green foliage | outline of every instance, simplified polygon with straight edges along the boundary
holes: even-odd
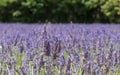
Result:
[[[102,6],[101,7],[101,11],[104,12],[105,15],[109,17],[111,21],[120,22],[120,0],[109,0]]]
[[[85,23],[96,22],[113,22],[120,23],[120,1],[118,0],[0,0],[0,12],[1,18],[0,16],[0,21],[5,22],[71,22],[69,21]]]
[[[6,6],[6,0],[0,0],[0,6]]]

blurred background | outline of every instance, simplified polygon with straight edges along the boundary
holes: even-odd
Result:
[[[14,22],[31,23],[71,23],[69,22],[78,23],[120,23],[120,0],[0,0],[0,22]]]

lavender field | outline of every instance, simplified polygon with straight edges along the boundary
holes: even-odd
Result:
[[[88,24],[90,25],[82,24],[27,24],[13,23],[9,24],[5,23],[0,23],[0,75],[120,75],[120,27],[118,23],[118,25],[112,24]]]

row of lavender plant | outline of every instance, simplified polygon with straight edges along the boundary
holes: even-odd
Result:
[[[68,26],[54,26],[50,25],[52,26],[43,26],[34,28],[25,32],[27,28],[17,26],[17,29],[3,31],[3,34],[0,40],[0,75],[119,75],[120,73],[120,46],[119,40],[120,38],[119,33],[104,27],[99,27],[95,29],[93,27],[93,31],[88,25],[88,29],[86,26],[76,26],[72,25]]]

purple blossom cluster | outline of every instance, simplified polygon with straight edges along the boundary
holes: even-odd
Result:
[[[88,25],[68,24],[69,25],[62,24],[56,25],[52,24],[48,25],[40,25],[34,24],[36,25],[7,24],[0,24],[1,28],[0,29],[1,30],[0,35],[0,75],[119,75],[120,73],[120,43],[119,41],[120,37],[119,30],[117,30],[119,26],[115,25],[116,26],[110,25],[112,26],[106,25],[102,25],[98,24]]]

